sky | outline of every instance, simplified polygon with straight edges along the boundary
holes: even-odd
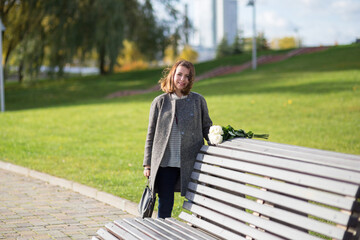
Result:
[[[358,38],[360,38],[360,0],[256,0],[256,26],[257,32],[264,32],[266,39],[270,42],[273,38],[294,37],[300,38],[303,46],[315,46],[340,44],[340,45],[353,43]],[[238,26],[243,33],[244,38],[253,36],[253,20],[253,7],[247,6],[248,0],[237,0],[238,4]],[[183,4],[188,3],[190,8],[194,0],[179,0],[179,10],[183,12]]]

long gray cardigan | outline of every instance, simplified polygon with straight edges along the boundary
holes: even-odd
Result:
[[[209,116],[207,105],[204,97],[199,94],[191,91],[187,98],[175,100],[171,98],[170,94],[165,93],[160,95],[154,99],[151,105],[149,117],[148,133],[146,139],[143,166],[151,165],[150,182],[150,187],[156,191],[155,183],[157,172],[162,161],[168,161],[169,157],[169,151],[168,144],[171,130],[175,115],[175,111],[178,120],[178,124],[181,136],[181,148],[180,179],[176,185],[175,191],[180,192],[184,197],[190,179],[190,175],[192,171],[197,154],[204,143],[204,138],[208,140],[208,133],[212,122]]]

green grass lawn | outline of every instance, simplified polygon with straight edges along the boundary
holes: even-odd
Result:
[[[103,191],[137,202],[140,198],[146,180],[142,175],[142,162],[150,103],[159,92],[108,100],[105,96],[117,90],[146,88],[155,84],[161,75],[161,69],[113,75],[106,77],[89,77],[77,79],[42,81],[34,84],[22,85],[15,83],[6,83],[6,106],[7,112],[0,114],[0,160],[6,161],[91,186]],[[360,154],[360,45],[334,47],[322,52],[294,57],[282,62],[259,66],[257,71],[247,70],[241,73],[204,80],[195,83],[193,90],[202,94],[207,100],[211,118],[216,125],[228,125],[257,133],[269,133],[271,141],[355,154]],[[214,66],[214,62],[196,65],[204,71]],[[174,213],[176,217],[180,211],[182,199],[178,197]],[[239,56],[237,62],[248,61],[249,57]]]
[[[23,84],[18,84],[17,82],[7,83],[6,86],[6,109],[11,111],[14,110],[20,110],[34,108],[38,108],[59,106],[81,104],[90,104],[95,103],[102,99],[106,96],[114,92],[122,90],[127,90],[146,89],[156,84],[156,79],[161,77],[162,69],[153,69],[151,70],[133,72],[129,72],[104,76],[98,76],[76,77],[68,79],[48,80],[42,80],[30,82],[26,82]]]

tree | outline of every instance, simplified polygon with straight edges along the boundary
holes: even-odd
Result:
[[[144,4],[137,7],[138,9],[133,11],[133,13],[128,17],[133,19],[129,21],[133,21],[129,34],[128,33],[127,38],[135,42],[138,47],[142,53],[148,61],[158,58],[159,52],[163,52],[165,48],[166,43],[166,39],[165,35],[166,27],[162,23],[158,23],[154,15],[154,11],[150,0],[145,0]],[[136,18],[136,22],[132,20]]]
[[[184,59],[186,60],[194,63],[197,62],[198,57],[198,53],[188,45],[185,45],[179,56],[180,59]]]
[[[191,32],[192,28],[191,22],[190,21],[188,17],[188,6],[189,5],[185,4],[185,13],[183,22],[183,26],[185,39],[185,46],[188,46],[189,44],[189,36]]]
[[[220,58],[231,54],[231,49],[228,44],[227,38],[228,37],[224,36],[221,41],[217,47],[216,54],[216,58]]]
[[[167,46],[169,47],[166,47],[164,54],[163,62],[168,65],[172,65],[176,60],[178,56],[176,52],[174,52],[174,50],[172,46]]]
[[[178,52],[180,36],[179,32],[179,28],[177,28],[174,33],[170,36],[169,41],[170,42],[166,48],[164,54],[164,56],[163,61],[167,64],[172,65],[176,59],[177,59],[179,54]]]
[[[234,54],[238,54],[242,53],[242,49],[243,47],[241,41],[241,40],[238,34],[236,34],[233,44],[231,46],[231,53]]]
[[[295,48],[297,46],[296,39],[293,37],[285,37],[283,38],[277,39],[273,39],[271,43],[271,47],[274,49],[284,49]]]
[[[41,22],[43,14],[42,10],[37,8],[42,6],[41,2],[37,2],[36,0],[24,0],[20,1],[13,0],[15,1],[0,1],[0,12],[3,23],[6,27],[6,31],[4,35],[3,49],[5,59],[4,60],[5,78],[7,74],[7,65],[10,59],[12,53],[16,52],[18,56],[15,60],[19,67],[18,72],[20,83],[23,79],[23,69],[31,70],[32,73],[36,72],[40,68],[37,63],[41,62],[43,55],[43,51],[36,53],[35,52],[43,42],[41,42],[34,46],[34,41],[42,40]],[[34,68],[26,67],[25,65],[25,61],[29,61]]]
[[[120,55],[117,60],[120,66],[120,70],[122,71],[126,71],[138,69],[145,69],[149,66],[148,65],[145,61],[145,57],[144,56],[139,50],[135,42],[130,41],[125,39],[123,42],[123,48]]]
[[[260,50],[265,50],[269,49],[268,43],[266,38],[264,32],[259,32],[257,38],[256,37],[257,49]]]
[[[18,66],[20,79],[22,75],[34,76],[38,73],[40,66],[46,63],[50,68],[50,73],[62,75],[65,64],[70,63],[76,58],[83,62],[85,56],[93,54],[94,49],[97,53],[98,63],[101,74],[112,72],[118,56],[123,46],[123,40],[128,39],[134,41],[147,60],[152,60],[159,57],[159,53],[163,52],[169,41],[170,34],[165,34],[168,29],[163,23],[157,23],[150,0],[145,0],[141,5],[139,0],[66,0],[58,1],[36,0],[0,0],[0,13],[4,23],[7,28],[4,40],[5,67],[11,57]],[[174,0],[161,0],[160,2],[168,6],[172,6]],[[175,16],[174,7],[169,7],[170,15]]]
[[[266,38],[264,34],[265,33],[260,32],[257,37],[256,40],[257,51],[258,49],[259,51],[269,49],[268,43]],[[243,47],[244,51],[251,51],[252,49],[252,38],[243,38]]]

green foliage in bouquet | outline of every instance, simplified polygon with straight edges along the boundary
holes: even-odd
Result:
[[[269,134],[254,134],[252,131],[246,132],[242,129],[236,130],[231,126],[229,125],[226,127],[222,127],[223,133],[223,141],[224,141],[238,137],[243,138],[262,138],[267,139],[269,138]]]

